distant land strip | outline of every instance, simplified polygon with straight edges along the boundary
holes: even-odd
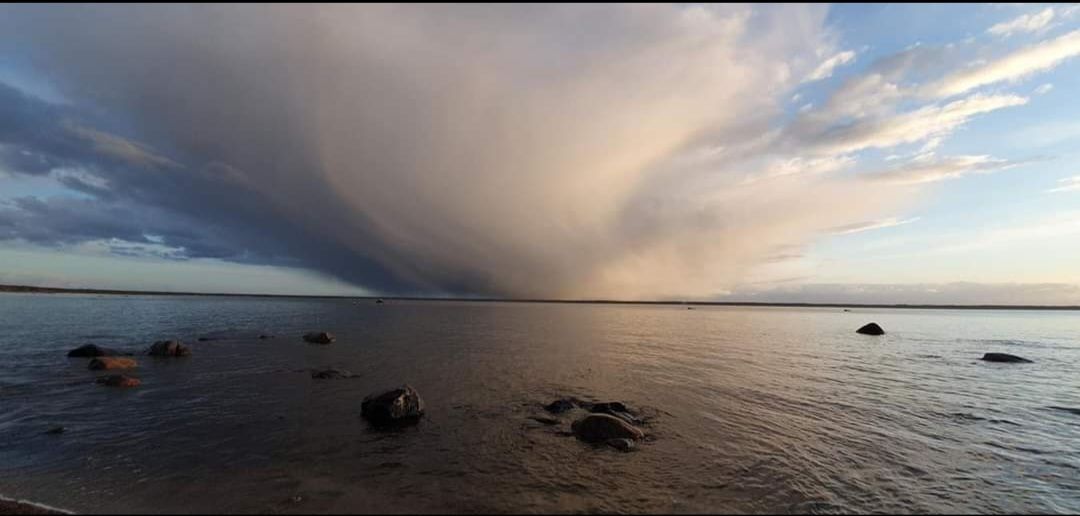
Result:
[[[124,295],[182,296],[281,298],[332,299],[430,301],[473,302],[540,303],[656,305],[781,307],[863,308],[930,309],[1009,310],[1080,310],[1080,305],[946,305],[924,304],[873,304],[756,302],[744,301],[694,301],[602,300],[487,298],[441,297],[376,296],[312,295],[282,294],[210,293],[166,291],[138,291],[82,288],[60,288],[17,285],[0,285],[0,293],[78,294]]]

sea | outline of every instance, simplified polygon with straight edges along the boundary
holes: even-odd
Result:
[[[0,294],[0,495],[83,513],[799,513],[1080,513],[1080,311],[746,307],[619,304],[374,300],[369,299],[45,294]],[[569,430],[583,410],[549,415],[543,405],[567,397],[596,402],[619,401],[639,416],[646,439],[629,452],[580,442]],[[427,412],[417,425],[389,430],[370,426],[360,415],[363,398],[407,383],[422,396]],[[97,385],[85,358],[67,358],[68,350],[90,343],[135,353],[140,386],[126,389]],[[156,340],[179,339],[193,351],[190,357],[158,358],[142,354]],[[983,362],[984,352],[1014,353],[1033,362],[1019,364]],[[329,346],[305,343],[303,333],[326,330],[337,337]],[[313,379],[312,370],[345,369],[351,378]],[[855,330],[870,321],[882,325],[884,336],[858,335]]]

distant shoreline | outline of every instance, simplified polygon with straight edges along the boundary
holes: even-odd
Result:
[[[665,305],[702,306],[792,307],[922,309],[1012,310],[1069,310],[1080,311],[1080,306],[1076,305],[945,305],[923,304],[865,304],[756,302],[742,301],[658,301],[586,300],[474,298],[441,298],[437,297],[306,295],[230,293],[215,293],[160,291],[139,291],[100,289],[40,287],[21,285],[0,285],[0,293],[74,294],[127,295],[230,297],[289,298],[312,299],[333,299],[429,301],[533,303],[592,304]]]

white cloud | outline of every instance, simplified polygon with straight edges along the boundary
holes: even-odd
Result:
[[[1060,186],[1048,190],[1046,191],[1052,193],[1055,192],[1080,191],[1080,175],[1075,176],[1059,179]]]
[[[1037,95],[1041,95],[1047,93],[1053,89],[1053,83],[1045,83],[1036,88],[1033,93]]]
[[[971,173],[985,173],[1014,167],[1020,164],[1019,162],[993,158],[985,155],[979,155],[967,156],[961,155],[932,160],[913,160],[906,165],[891,170],[865,175],[868,179],[902,185],[908,185],[934,182],[959,177]]]
[[[1054,19],[1055,15],[1055,11],[1051,6],[1039,12],[1022,15],[1009,21],[996,24],[991,27],[988,31],[989,33],[1000,36],[1010,36],[1016,33],[1030,33],[1039,32],[1045,30]]]
[[[836,68],[854,61],[856,55],[854,51],[849,50],[838,53],[823,62],[806,77],[803,82],[810,82],[831,77]]]
[[[932,97],[947,97],[963,93],[975,88],[1005,81],[1017,81],[1033,74],[1054,68],[1067,59],[1080,55],[1080,30],[1075,30],[1056,38],[1031,45],[1013,52],[1001,58],[982,65],[961,70],[927,86],[922,89],[923,94]]]
[[[901,219],[894,217],[878,220],[854,223],[836,227],[831,229],[831,233],[839,235],[858,233],[871,230],[893,227],[912,223],[920,220],[920,216],[906,219]]]

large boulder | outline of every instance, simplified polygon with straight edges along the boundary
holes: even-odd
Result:
[[[332,334],[325,332],[313,332],[304,335],[303,340],[310,343],[323,344],[328,344],[334,342],[335,338]]]
[[[113,349],[101,347],[93,344],[88,344],[79,347],[68,352],[67,357],[91,357],[114,356],[124,355],[127,354]]]
[[[173,356],[177,357],[182,356],[187,356],[191,354],[190,348],[183,345],[179,340],[167,340],[165,341],[157,341],[148,349],[147,354],[154,356]]]
[[[1015,363],[1030,363],[1033,361],[1017,356],[1004,353],[985,353],[981,360],[992,362]]]
[[[868,335],[881,335],[885,334],[884,330],[877,324],[873,322],[867,324],[856,330],[856,333]]]
[[[640,430],[621,418],[606,414],[592,413],[572,423],[571,430],[580,440],[591,443],[605,443],[614,439],[621,439],[640,440],[644,438],[644,433]]]
[[[92,370],[102,370],[125,369],[129,369],[137,367],[137,363],[134,359],[117,357],[98,357],[93,359],[88,363],[88,368]]]
[[[121,387],[125,388],[136,387],[142,383],[139,379],[120,374],[115,374],[97,378],[96,383],[111,387]]]
[[[367,396],[362,402],[361,411],[363,417],[376,426],[385,426],[415,424],[422,416],[424,412],[424,403],[414,388],[408,385],[397,388],[380,394]]]

